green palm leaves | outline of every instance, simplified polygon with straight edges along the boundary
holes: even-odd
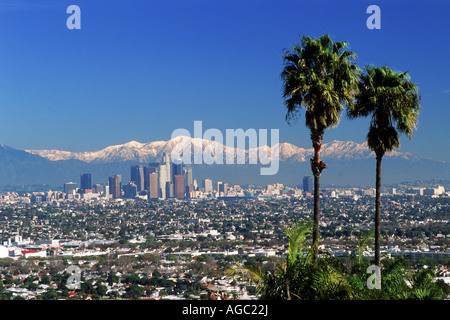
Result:
[[[257,266],[245,267],[239,264],[235,264],[225,271],[227,275],[234,276],[239,275],[256,283],[256,288],[259,295],[264,299],[283,299],[292,300],[292,288],[298,287],[298,281],[303,278],[299,276],[304,272],[306,268],[310,266],[312,250],[307,250],[306,240],[312,231],[312,225],[310,221],[309,223],[296,223],[285,230],[288,237],[288,256],[279,264],[274,272],[263,270]]]
[[[301,45],[294,45],[292,50],[286,51],[283,57],[285,67],[281,74],[283,82],[283,96],[287,110],[286,118],[288,121],[294,118],[302,108],[305,108],[306,127],[319,132],[338,124],[344,105],[350,103],[353,99],[357,83],[358,69],[353,60],[357,56],[352,52],[346,50],[349,45],[345,42],[333,42],[329,35],[325,35],[318,39],[303,37]]]
[[[315,266],[312,259],[313,251],[313,247],[309,248],[306,244],[307,238],[312,234],[312,225],[310,221],[304,223],[296,223],[286,229],[286,234],[288,238],[288,255],[277,266],[274,272],[262,269],[258,266],[245,267],[239,264],[232,265],[226,272],[229,276],[240,276],[254,282],[259,296],[263,299],[303,300],[322,299],[353,299],[355,291],[345,276],[324,260],[319,266]]]
[[[314,265],[312,260],[313,248],[306,245],[312,231],[312,226],[311,222],[295,223],[285,231],[288,239],[287,255],[284,259],[280,259],[274,270],[254,265],[246,267],[241,264],[235,264],[225,271],[227,275],[246,279],[256,284],[257,293],[260,299],[271,300],[407,300],[417,300],[444,299],[449,296],[450,287],[441,280],[437,281],[434,271],[430,269],[424,269],[413,272],[404,259],[400,258],[383,260],[384,264],[381,274],[381,289],[370,289],[367,285],[368,275],[367,270],[371,263],[368,258],[358,254],[346,261],[324,254],[319,261],[318,266]],[[361,253],[365,247],[367,240],[372,238],[372,233],[360,240],[357,252]]]
[[[406,73],[397,73],[387,67],[375,67],[369,66],[365,69],[366,73],[361,75],[355,102],[348,110],[348,114],[349,118],[366,117],[371,116],[370,128],[367,137],[368,143],[368,147],[378,155],[383,155],[387,152],[392,151],[400,146],[400,142],[399,133],[405,133],[409,139],[412,137],[413,131],[416,127],[419,113],[420,98],[418,94],[417,86],[413,83],[409,81],[409,75]]]

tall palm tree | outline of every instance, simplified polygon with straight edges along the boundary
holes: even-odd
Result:
[[[344,105],[353,101],[357,86],[359,71],[354,61],[356,53],[345,50],[349,47],[347,42],[333,42],[329,35],[325,35],[317,39],[303,36],[301,40],[301,45],[295,45],[283,55],[284,68],[281,74],[283,82],[283,96],[287,110],[286,119],[288,123],[297,116],[298,112],[304,107],[306,124],[310,131],[310,135],[315,154],[311,160],[311,169],[314,176],[314,220],[313,243],[315,250],[313,258],[314,264],[317,264],[319,231],[319,219],[320,177],[322,170],[327,166],[320,158],[320,151],[325,130],[338,124]]]
[[[394,150],[400,146],[400,142],[399,133],[405,133],[410,140],[413,132],[416,128],[420,105],[420,97],[418,94],[417,86],[409,80],[409,75],[406,73],[395,72],[386,66],[380,67],[375,67],[369,66],[365,68],[366,73],[361,75],[358,87],[359,88],[355,103],[348,110],[348,114],[349,118],[366,117],[371,116],[370,128],[367,136],[368,148],[374,152],[376,156],[376,188],[375,221],[375,264],[380,268],[380,237],[381,167],[382,159],[385,153]]]

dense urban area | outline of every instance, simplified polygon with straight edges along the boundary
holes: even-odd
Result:
[[[229,276],[224,272],[232,263],[240,262],[245,265],[260,264],[272,264],[286,255],[287,240],[285,231],[293,222],[312,219],[313,196],[303,188],[275,184],[262,187],[252,186],[226,186],[226,194],[212,188],[207,192],[199,186],[194,197],[179,199],[149,200],[139,196],[127,197],[123,190],[120,196],[114,198],[93,193],[87,196],[75,188],[69,197],[62,191],[28,191],[4,187],[0,195],[0,300],[23,299],[212,299],[257,299],[254,285],[244,279]],[[418,182],[386,187],[382,190],[382,256],[404,256],[413,267],[435,267],[438,276],[448,282],[450,262],[450,234],[449,230],[450,204],[448,184],[443,183]],[[342,259],[352,256],[362,236],[367,235],[373,228],[374,188],[328,188],[321,191],[320,249]],[[369,257],[374,253],[368,244],[363,253]]]

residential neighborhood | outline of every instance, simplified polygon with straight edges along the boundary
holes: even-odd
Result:
[[[150,201],[137,198],[125,198],[115,199],[74,197],[70,199],[59,198],[58,191],[34,192],[30,193],[4,192],[0,194],[0,299],[191,299],[257,299],[255,285],[246,279],[228,276],[225,271],[233,264],[238,263],[248,266],[255,264],[269,267],[287,255],[286,228],[298,221],[306,221],[312,218],[312,195],[300,189],[276,184],[262,187],[230,186],[230,190],[240,190],[251,196],[237,197],[231,192],[231,196],[201,199],[177,199]],[[435,268],[438,276],[448,282],[450,274],[450,236],[449,227],[450,199],[445,186],[419,187],[409,184],[384,189],[382,212],[382,255],[388,257],[402,256],[416,267],[429,266]],[[358,188],[329,188],[323,190],[320,229],[321,236],[320,251],[345,260],[355,254],[362,238],[368,236],[373,228],[373,190]],[[361,251],[366,257],[374,256],[370,240]]]

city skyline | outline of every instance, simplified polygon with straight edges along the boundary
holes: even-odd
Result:
[[[445,130],[450,96],[447,58],[450,44],[440,41],[440,35],[448,33],[450,27],[446,14],[450,5],[443,1],[399,3],[380,1],[376,3],[381,9],[381,30],[369,30],[366,26],[368,2],[324,2],[318,3],[283,1],[246,2],[230,1],[168,1],[136,1],[132,7],[123,4],[98,1],[94,3],[80,0],[75,3],[81,8],[81,30],[68,30],[66,26],[68,3],[49,1],[5,1],[0,8],[0,37],[6,49],[0,53],[0,108],[3,115],[0,130],[0,143],[19,149],[56,149],[74,151],[98,150],[103,147],[135,140],[142,141],[168,140],[172,131],[178,128],[190,128],[194,120],[202,120],[208,128],[280,129],[280,140],[303,146],[310,146],[309,135],[302,116],[292,127],[285,122],[285,111],[281,96],[281,56],[284,49],[299,41],[299,35],[318,37],[328,32],[335,41],[348,41],[351,49],[357,53],[360,68],[367,64],[386,65],[396,70],[409,72],[412,81],[418,84],[422,100],[422,111],[419,117],[419,126],[411,141],[402,135],[400,151],[450,161],[450,151],[440,145],[447,134]],[[327,131],[323,141],[342,140],[364,142],[368,124],[365,120],[349,121],[343,117],[338,127]],[[115,122],[120,130],[109,130],[111,122]]]
[[[116,174],[109,176],[106,182],[97,181],[97,183],[93,184],[92,173],[84,173],[80,175],[80,188],[77,183],[71,181],[65,182],[62,189],[68,199],[73,199],[76,193],[82,194],[91,199],[98,196],[115,199],[122,198],[122,194],[125,198],[135,198],[144,197],[148,200],[175,198],[191,198],[193,192],[198,190],[197,185],[197,181],[194,179],[192,167],[188,165],[178,164],[171,161],[169,155],[164,154],[159,162],[152,162],[145,164],[130,165],[130,180],[124,179],[121,174]],[[219,187],[222,182],[218,182],[217,191],[226,195],[228,183],[224,183]]]

